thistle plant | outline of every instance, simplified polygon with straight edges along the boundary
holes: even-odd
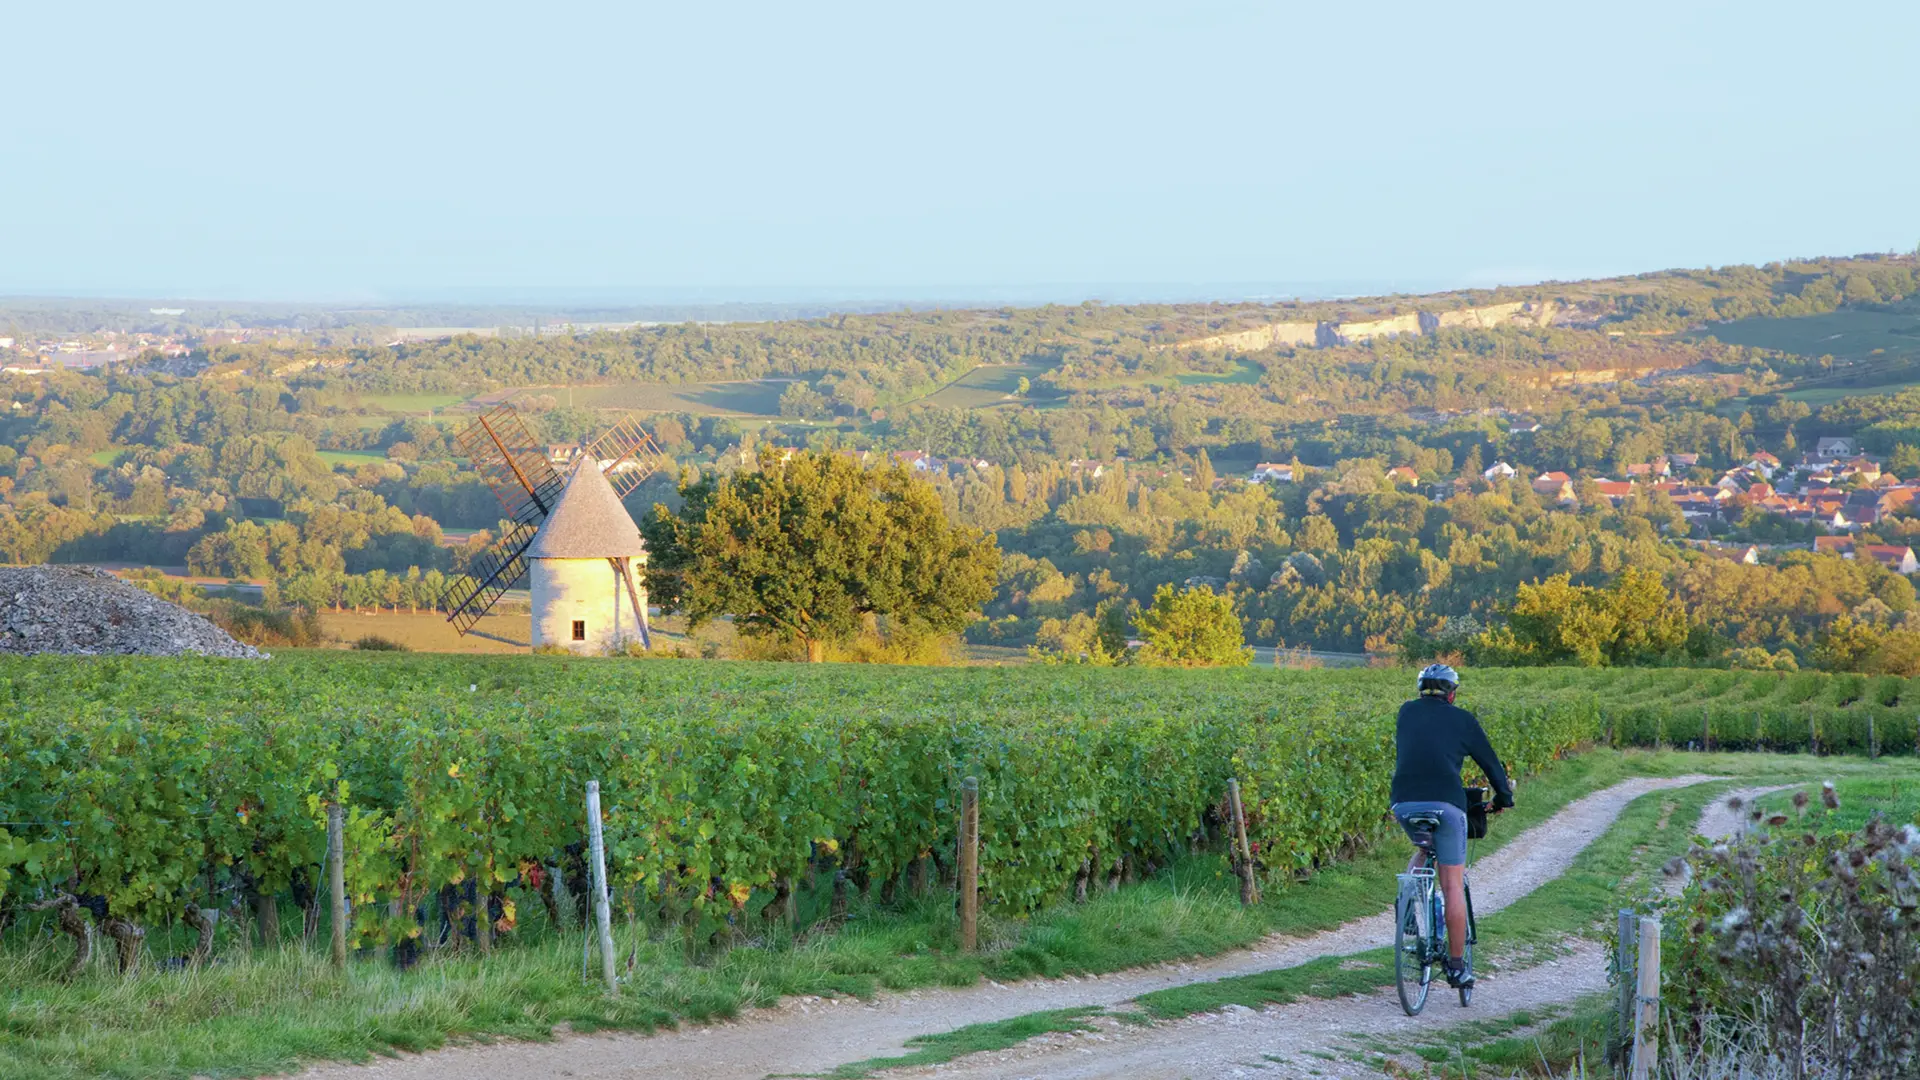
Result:
[[[1914,1076],[1920,1064],[1920,871],[1920,829],[1873,820],[1856,832],[1821,831],[1822,818],[1840,806],[1836,788],[1826,784],[1817,805],[1803,791],[1792,798],[1793,818],[1748,808],[1749,831],[1730,841],[1694,849],[1667,872],[1686,884],[1664,907],[1669,937],[1663,971],[1669,1033],[1665,1071],[1676,1079],[1715,1075],[1860,1078]],[[1713,1061],[1739,1062],[1738,1071],[1716,1073]]]

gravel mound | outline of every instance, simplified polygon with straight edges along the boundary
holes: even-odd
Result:
[[[124,655],[172,656],[190,654],[230,658],[263,659],[267,654],[239,642],[205,618],[166,601],[107,572],[90,567],[34,566],[0,568],[0,653],[25,654]]]

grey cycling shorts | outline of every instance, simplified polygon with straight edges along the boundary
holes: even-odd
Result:
[[[1439,824],[1434,833],[1436,864],[1448,866],[1463,866],[1465,862],[1467,831],[1466,814],[1462,809],[1448,802],[1434,801],[1408,801],[1391,805],[1391,811],[1411,838],[1416,834],[1407,822],[1409,815],[1427,813],[1438,815]]]

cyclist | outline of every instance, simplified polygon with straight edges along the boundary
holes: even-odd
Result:
[[[1467,914],[1464,893],[1464,868],[1467,831],[1465,790],[1462,780],[1462,765],[1469,756],[1485,774],[1495,790],[1491,813],[1513,806],[1512,788],[1506,772],[1475,715],[1454,705],[1460,676],[1448,665],[1434,663],[1419,672],[1417,696],[1399,708],[1396,731],[1396,767],[1391,786],[1391,811],[1412,838],[1419,839],[1407,818],[1414,814],[1438,815],[1440,826],[1433,832],[1438,882],[1444,894],[1449,955],[1445,963],[1448,984],[1456,988],[1471,987],[1475,978],[1463,959]],[[1418,867],[1421,854],[1417,852],[1410,870]]]

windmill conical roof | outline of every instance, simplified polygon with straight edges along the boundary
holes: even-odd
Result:
[[[528,559],[638,557],[646,554],[639,529],[591,455],[582,455],[567,483],[525,554]]]

